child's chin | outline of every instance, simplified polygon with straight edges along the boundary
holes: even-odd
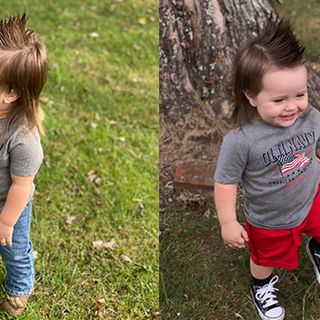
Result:
[[[282,127],[289,127],[291,126],[296,122],[297,118],[293,119],[289,121],[282,121],[278,124]]]

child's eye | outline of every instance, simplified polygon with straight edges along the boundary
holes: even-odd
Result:
[[[273,101],[276,103],[280,103],[285,99],[277,99]]]
[[[298,94],[297,97],[303,97],[307,94],[304,93],[302,94]]]

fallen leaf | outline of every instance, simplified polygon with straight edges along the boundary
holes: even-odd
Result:
[[[96,309],[99,309],[105,301],[105,299],[101,298],[103,299],[98,299],[96,302],[96,307],[95,305]]]
[[[146,18],[145,17],[141,17],[140,19],[139,17],[138,23],[141,25],[145,25],[146,23]]]
[[[96,129],[98,126],[99,125],[95,122],[90,122],[90,127],[94,129]]]
[[[112,238],[109,242],[105,242],[101,240],[93,241],[93,243],[92,244],[94,249],[101,250],[106,249],[113,250],[117,248],[118,246],[114,238]]]
[[[66,223],[71,225],[73,222],[77,217],[75,216],[68,216],[66,220]]]
[[[117,140],[121,142],[125,142],[126,141],[125,137],[118,137]]]
[[[49,101],[49,98],[44,96],[41,96],[40,99],[41,102],[45,103]]]
[[[136,211],[139,215],[143,216],[144,214],[145,206],[143,200],[139,199],[132,199],[137,202],[138,202],[138,205]]]
[[[100,250],[104,248],[104,242],[101,240],[96,240],[98,241],[93,241],[92,244],[94,249]]]
[[[131,80],[135,83],[140,83],[141,82],[140,79],[139,79],[135,77]]]
[[[89,183],[95,182],[94,181],[97,177],[97,175],[96,175],[94,170],[90,170],[87,174],[87,176]]]
[[[95,184],[100,184],[102,181],[103,180],[99,177],[97,177],[94,181]]]
[[[99,36],[100,35],[96,32],[92,32],[91,34],[90,32],[90,37],[93,38],[98,38]]]
[[[123,254],[122,253],[121,258],[122,260],[129,263],[132,263],[132,261],[127,255]]]
[[[117,244],[114,238],[112,238],[111,241],[105,243],[104,246],[106,248],[112,250],[116,249],[118,245]]]
[[[93,183],[97,184],[97,185],[101,183],[102,181],[101,177],[98,177],[94,170],[90,170],[87,174],[87,179],[89,183]]]

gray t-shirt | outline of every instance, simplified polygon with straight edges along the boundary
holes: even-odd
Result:
[[[320,113],[310,105],[305,116],[299,119],[289,128],[278,127],[256,120],[240,129],[231,130],[224,138],[221,148],[214,178],[216,182],[223,184],[237,184],[241,182],[243,186],[245,216],[249,223],[255,226],[270,229],[282,229],[295,227],[301,223],[308,213],[315,197],[320,180],[320,164],[316,157],[316,146],[320,147],[319,141],[320,135]]]
[[[4,206],[8,191],[12,182],[10,174],[18,176],[32,176],[36,174],[39,169],[43,159],[43,152],[38,131],[35,129],[29,131],[23,126],[15,127],[14,125],[10,130],[4,142],[3,135],[5,120],[3,117],[0,121],[0,196],[0,210]],[[34,185],[33,190],[34,192]]]

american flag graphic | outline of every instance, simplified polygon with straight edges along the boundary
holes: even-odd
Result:
[[[305,156],[305,153],[292,152],[292,153],[278,157],[280,168],[282,175],[295,168],[298,167],[302,168],[310,162],[310,159]]]

